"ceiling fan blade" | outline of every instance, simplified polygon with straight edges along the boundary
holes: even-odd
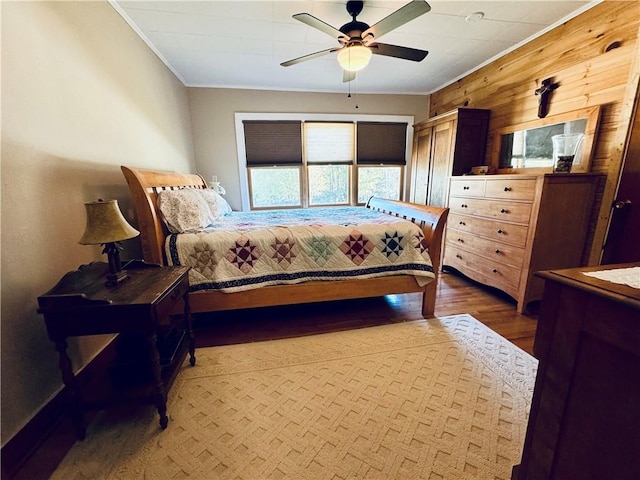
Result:
[[[341,47],[336,47],[327,49],[313,53],[300,57],[281,63],[280,65],[286,67],[300,63],[306,61],[321,57],[341,49]]]
[[[410,21],[425,13],[429,12],[431,9],[430,5],[424,0],[414,0],[392,13],[363,32],[361,37],[366,46],[378,38]]]
[[[356,77],[356,72],[352,72],[347,70],[343,70],[343,83],[347,83],[353,81]]]
[[[369,46],[373,54],[388,56],[409,60],[418,62],[424,59],[428,55],[428,51],[406,47],[380,43],[374,43]]]
[[[342,39],[347,42],[349,39],[346,35],[339,30],[323,21],[307,13],[300,13],[293,15],[293,18],[302,22],[325,33],[338,40]]]

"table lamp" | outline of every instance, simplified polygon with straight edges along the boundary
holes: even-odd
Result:
[[[99,244],[104,246],[102,253],[106,253],[108,258],[109,272],[106,277],[108,286],[115,286],[128,278],[127,270],[122,270],[119,252],[122,248],[120,241],[136,237],[140,232],[133,228],[122,215],[116,200],[99,200],[85,203],[87,222],[85,231],[79,243],[85,245],[95,245]]]

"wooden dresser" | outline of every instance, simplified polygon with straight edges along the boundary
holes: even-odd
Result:
[[[538,273],[546,282],[538,323],[534,348],[539,364],[521,462],[513,471],[513,480],[563,480],[567,479],[596,480],[606,479],[637,480],[640,475],[640,290],[629,285],[592,277],[584,273],[610,274],[624,272],[627,279],[640,280],[640,263],[577,268]]]
[[[476,281],[502,290],[518,301],[517,310],[522,313],[530,301],[541,299],[543,284],[541,280],[532,276],[538,270],[575,267],[581,265],[595,195],[600,175],[590,174],[562,174],[528,175],[512,175],[462,176],[450,178],[448,205],[451,211],[447,225],[443,265],[455,269]]]

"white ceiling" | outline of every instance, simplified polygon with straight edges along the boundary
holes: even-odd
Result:
[[[281,62],[338,45],[331,37],[292,18],[293,14],[306,12],[338,29],[352,19],[346,11],[346,1],[324,0],[290,1],[137,1],[109,0],[113,6],[186,86],[237,88],[345,93],[350,87],[342,82],[342,71],[333,54],[288,67],[279,66]],[[428,50],[430,54],[420,63],[375,54],[370,63],[351,84],[350,88],[358,93],[425,94],[435,91],[595,5],[599,1],[550,1],[532,0],[480,1],[428,0],[432,10],[376,40],[386,43]],[[408,0],[368,0],[357,20],[372,25],[404,5]],[[476,12],[484,12],[481,21],[467,22],[466,17]]]

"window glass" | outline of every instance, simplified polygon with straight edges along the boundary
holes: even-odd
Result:
[[[346,165],[309,165],[308,169],[309,181],[309,205],[349,205],[349,172],[350,166]]]
[[[301,196],[300,169],[296,167],[271,167],[267,168],[248,168],[251,193],[251,208],[297,207],[301,206]]]
[[[384,166],[376,167],[358,167],[358,196],[357,200],[359,204],[366,203],[371,196],[374,196],[389,199],[396,200],[400,199],[402,172],[402,167],[388,167]]]

